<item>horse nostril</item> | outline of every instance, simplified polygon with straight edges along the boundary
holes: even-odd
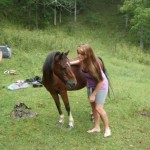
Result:
[[[73,81],[71,84],[70,82],[70,86],[73,87],[76,85]]]
[[[71,88],[75,87],[76,85],[76,83],[75,82],[67,81],[67,86]]]
[[[71,85],[72,88],[76,86],[75,85],[77,84],[73,83]]]
[[[73,86],[76,86],[76,83],[73,83]]]

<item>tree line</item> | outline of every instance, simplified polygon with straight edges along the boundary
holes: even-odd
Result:
[[[61,16],[63,15],[67,15],[69,14],[73,19],[75,23],[76,21],[76,14],[80,12],[85,10],[87,6],[88,0],[0,0],[0,14],[1,18],[5,18],[13,21],[17,19],[17,22],[22,24],[26,27],[30,29],[33,28],[41,28],[47,26],[51,24],[57,25],[57,22],[61,23]],[[116,0],[120,2],[120,5],[119,10],[125,18],[125,28],[134,35],[135,39],[140,42],[139,43],[141,48],[147,47],[147,49],[150,45],[150,0]],[[108,0],[107,1],[107,3],[114,3],[115,0]]]
[[[142,49],[145,47],[149,47],[150,45],[150,0],[124,0],[124,2],[122,6],[121,5],[120,10],[125,16],[125,27],[129,29],[135,36],[135,37],[139,42]]]
[[[52,23],[53,22],[55,26],[58,17],[60,22],[61,24],[61,14],[65,14],[74,15],[74,21],[76,21],[76,13],[85,6],[84,4],[86,0],[1,0],[0,3],[0,8],[1,16],[6,18],[11,19],[14,17],[15,19],[18,18],[17,21],[23,24],[30,29],[31,28],[39,28],[44,27]],[[59,17],[55,16],[58,15],[58,16]]]

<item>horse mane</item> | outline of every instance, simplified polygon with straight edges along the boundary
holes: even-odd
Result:
[[[60,52],[53,52],[51,53],[50,53],[47,57],[43,66],[43,74],[47,75],[46,74],[49,76],[52,75],[53,70],[54,60],[55,56],[60,54]]]

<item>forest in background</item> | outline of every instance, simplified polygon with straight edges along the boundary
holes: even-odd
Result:
[[[0,13],[1,21],[6,20],[13,24],[18,24],[28,29],[43,29],[48,27],[52,25],[57,26],[57,25],[70,24],[70,19],[74,24],[78,22],[83,23],[87,23],[84,21],[78,20],[78,17],[82,16],[84,18],[88,13],[89,19],[90,24],[95,25],[99,25],[101,16],[96,15],[100,10],[101,12],[101,8],[105,3],[105,8],[108,11],[113,11],[108,8],[116,6],[119,15],[121,16],[119,22],[124,21],[124,26],[122,26],[122,30],[123,30],[130,35],[132,40],[139,45],[140,48],[145,49],[149,52],[150,42],[150,0],[100,0],[102,5],[97,5],[97,0],[90,2],[90,0],[0,0]],[[0,44],[5,44],[4,42]]]
[[[76,17],[75,21],[75,13],[71,13],[63,8],[60,18],[58,10],[55,18],[53,9],[48,9],[47,21],[42,17],[42,8],[37,7],[39,17],[37,17],[32,3],[31,19],[29,22],[29,9],[21,4],[35,1],[27,0],[14,1],[12,0],[0,0],[0,13],[1,17],[0,24],[0,44],[7,45],[12,49],[12,55],[11,59],[2,59],[0,66],[0,128],[0,150],[47,150],[51,149],[58,150],[114,150],[118,149],[125,150],[149,150],[150,140],[150,132],[149,128],[150,120],[150,67],[149,45],[144,43],[144,48],[140,49],[140,42],[135,30],[131,30],[131,20],[135,17],[126,14],[125,10],[120,6],[124,6],[123,0],[86,0],[82,8],[77,1]],[[68,58],[75,58],[77,55],[76,50],[79,44],[89,43],[93,49],[96,55],[102,57],[106,67],[113,90],[110,94],[112,98],[108,98],[105,107],[107,111],[112,132],[112,136],[106,139],[102,138],[104,129],[101,125],[101,134],[87,134],[87,130],[93,127],[93,122],[89,120],[90,106],[86,94],[86,88],[76,91],[68,93],[72,113],[75,121],[75,125],[74,129],[70,131],[67,127],[68,123],[67,113],[62,101],[60,100],[65,117],[64,125],[58,127],[57,123],[59,115],[53,99],[44,87],[34,88],[30,84],[30,88],[10,91],[6,88],[12,83],[23,80],[30,79],[36,76],[42,77],[42,68],[44,61],[49,53],[55,51],[65,52],[70,50]],[[9,117],[12,112],[14,105],[19,102],[24,102],[27,106],[31,107],[33,112],[38,112],[37,118],[23,118],[15,120]],[[16,70],[16,75],[5,74],[4,71]],[[149,31],[148,22],[144,27]],[[54,18],[56,19],[56,25],[54,25]],[[41,2],[46,2],[46,0],[41,0]],[[133,1],[129,0],[128,3]]]

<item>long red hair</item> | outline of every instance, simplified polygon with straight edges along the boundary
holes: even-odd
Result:
[[[83,66],[83,70],[89,72],[93,75],[93,77],[99,81],[102,81],[101,69],[99,63],[98,64],[98,59],[95,55],[93,51],[93,50],[90,45],[86,44],[83,44],[85,45],[80,45],[82,46],[78,47],[77,52],[78,53],[84,56],[84,59],[82,64]]]

